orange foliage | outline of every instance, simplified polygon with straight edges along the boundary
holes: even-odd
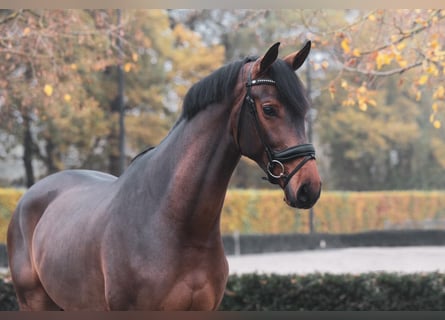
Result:
[[[352,233],[373,230],[381,230],[389,226],[395,226],[410,222],[414,224],[430,220],[430,221],[445,219],[445,191],[381,191],[379,192],[323,192],[320,199],[314,208],[315,228],[317,232],[330,233]],[[282,200],[283,194],[281,190],[229,190],[226,199],[221,219],[221,229],[223,234],[229,234],[238,231],[242,233],[265,233],[270,234],[295,232],[302,233],[307,233],[309,229],[309,217],[308,210],[299,210],[288,207]]]
[[[19,191],[15,189],[0,189],[0,243],[6,243],[6,233],[10,218],[19,200],[23,193],[23,192]]]
[[[445,220],[445,191],[390,191],[368,192],[326,192],[321,193],[321,198],[314,207],[315,225],[316,231],[322,233],[351,233],[384,229],[385,225],[392,226],[402,225],[407,222],[418,223],[430,220]],[[309,227],[309,215],[308,210],[300,210],[289,207],[283,200],[283,192],[279,190],[228,190],[221,218],[221,234],[230,234],[237,231],[244,234],[308,233]],[[17,203],[23,192],[15,189],[0,189],[0,243],[4,243],[6,239],[6,232],[10,217]]]

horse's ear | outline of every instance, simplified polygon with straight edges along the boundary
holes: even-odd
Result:
[[[302,63],[303,64],[307,57],[310,51],[311,47],[311,41],[307,41],[305,45],[300,51],[290,54],[283,59],[285,62],[289,64],[294,71],[301,67]]]
[[[281,42],[277,42],[269,48],[265,55],[260,58],[255,65],[255,69],[254,73],[257,75],[261,75],[265,73],[270,67],[277,58],[278,56],[278,50],[280,43]]]

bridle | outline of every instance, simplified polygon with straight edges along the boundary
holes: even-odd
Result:
[[[272,183],[277,183],[281,179],[285,180],[284,181],[283,189],[295,174],[310,160],[315,159],[315,150],[312,144],[303,144],[291,147],[281,151],[276,151],[272,150],[265,140],[259,120],[255,102],[251,94],[251,87],[261,85],[269,85],[276,86],[276,82],[271,79],[251,79],[251,73],[252,69],[250,69],[246,85],[247,91],[240,111],[240,115],[238,121],[238,135],[237,139],[239,144],[240,125],[243,109],[246,105],[254,118],[255,127],[263,145],[268,159],[268,163],[266,169],[268,176],[268,180]],[[286,173],[283,163],[298,158],[304,158],[290,173]],[[273,173],[274,167],[279,167],[281,171],[278,175]]]

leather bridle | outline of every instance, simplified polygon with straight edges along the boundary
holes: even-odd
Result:
[[[240,115],[238,121],[238,135],[237,139],[239,143],[239,140],[241,116],[244,108],[247,107],[253,116],[256,130],[264,147],[268,159],[268,163],[266,169],[268,176],[268,180],[272,183],[277,183],[281,179],[285,180],[284,181],[283,189],[295,174],[310,160],[315,159],[315,150],[312,144],[303,144],[287,148],[286,150],[276,151],[272,150],[266,141],[263,134],[254,100],[251,94],[251,87],[261,85],[269,85],[276,86],[276,82],[271,79],[251,79],[251,71],[250,69],[246,85],[247,91],[240,111]],[[287,173],[283,164],[284,163],[297,158],[304,158],[290,173]],[[281,171],[278,175],[273,173],[274,167],[279,167]]]

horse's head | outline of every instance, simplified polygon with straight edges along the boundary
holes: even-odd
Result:
[[[305,128],[305,116],[309,106],[309,102],[302,84],[295,72],[303,63],[309,54],[311,45],[309,41],[302,50],[291,54],[282,59],[277,59],[279,42],[272,46],[265,55],[246,64],[242,70],[240,77],[240,88],[243,98],[238,107],[234,109],[233,133],[242,154],[257,162],[260,167],[265,171],[270,182],[280,185],[284,190],[286,203],[293,207],[304,208],[311,208],[319,198],[321,187],[321,183],[315,160],[315,151],[312,145],[307,143]]]

